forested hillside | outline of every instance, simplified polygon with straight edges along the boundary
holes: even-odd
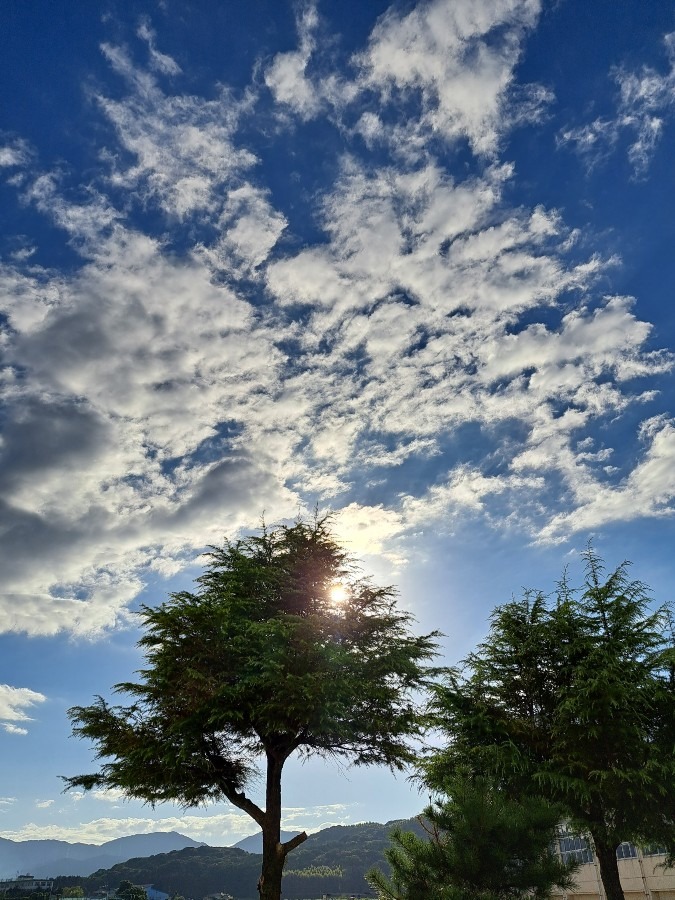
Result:
[[[256,897],[256,885],[260,870],[260,856],[235,848],[198,847],[145,858],[133,859],[79,881],[87,894],[100,889],[114,889],[122,880],[129,880],[136,884],[152,884],[159,890],[197,900],[209,894],[219,892],[229,893],[240,900]],[[289,856],[283,881],[283,896],[289,899],[340,893],[367,894],[369,890],[364,878],[365,872],[374,865],[387,869],[384,853],[392,826],[399,824],[419,833],[423,830],[416,820],[402,822],[376,823],[331,827],[312,835]],[[58,884],[73,884],[73,878],[56,880]]]

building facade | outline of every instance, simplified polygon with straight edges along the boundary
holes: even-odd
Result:
[[[619,873],[626,900],[675,900],[675,869],[665,867],[665,853],[662,848],[642,849],[626,841],[618,846],[617,851]],[[588,841],[562,829],[558,843],[558,851],[563,861],[574,860],[581,864],[575,875],[576,886],[572,891],[552,893],[553,900],[606,900],[597,859]]]
[[[53,879],[38,879],[31,875],[28,874],[24,875],[20,875],[15,879],[0,880],[0,893],[11,890],[17,890],[30,893],[39,891],[51,893],[53,885]]]

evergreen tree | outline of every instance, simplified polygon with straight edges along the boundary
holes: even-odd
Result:
[[[449,798],[432,804],[425,810],[422,821],[427,831],[427,839],[398,829],[392,835],[394,846],[385,852],[393,872],[389,879],[375,869],[366,876],[382,900],[518,900],[529,897],[539,900],[549,897],[554,885],[568,890],[572,885],[572,867],[563,865],[553,848],[561,810],[538,798],[526,798],[521,802],[509,799],[501,789],[483,777],[473,780],[457,777],[447,784]]]
[[[130,881],[126,880],[123,880],[115,891],[115,895],[118,900],[147,900],[147,893],[142,887],[135,885]]]
[[[140,642],[148,662],[137,683],[122,683],[115,688],[132,696],[131,706],[113,708],[103,699],[70,711],[75,733],[92,740],[103,763],[98,772],[66,779],[67,786],[89,789],[96,786],[122,788],[126,795],[150,802],[176,801],[188,807],[225,799],[248,814],[263,831],[263,862],[258,888],[262,900],[279,900],[285,856],[307,837],[304,833],[282,843],[280,834],[282,769],[292,753],[345,758],[355,764],[385,764],[397,770],[413,758],[407,739],[420,731],[415,693],[426,684],[433,670],[425,663],[435,655],[435,634],[415,637],[410,630],[411,616],[397,608],[393,588],[377,588],[358,576],[346,552],[333,539],[327,519],[264,530],[259,535],[212,550],[197,593],[179,592],[158,608],[142,608],[145,632]],[[260,760],[265,768],[265,806],[258,806],[246,792]]]
[[[426,774],[432,784],[441,782],[459,765],[493,775],[515,796],[537,794],[563,805],[573,827],[592,838],[608,900],[623,900],[615,851],[620,842],[657,843],[675,853],[675,656],[667,605],[651,611],[648,593],[642,583],[629,580],[627,562],[605,577],[601,560],[590,547],[586,555],[586,580],[580,596],[563,579],[551,603],[542,594],[531,594],[496,609],[488,638],[467,660],[463,673],[452,673],[447,684],[437,688],[434,705],[435,720],[451,739],[448,747],[429,760]]]

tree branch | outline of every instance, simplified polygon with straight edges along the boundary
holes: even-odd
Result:
[[[235,806],[245,812],[263,829],[266,818],[265,812],[252,801],[242,792],[238,792],[226,785],[222,785],[221,788],[223,793],[229,801]]]
[[[303,832],[295,836],[287,842],[281,844],[285,856],[294,849],[305,841],[306,841],[308,837],[307,833],[303,831]]]

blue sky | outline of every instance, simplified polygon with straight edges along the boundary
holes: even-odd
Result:
[[[134,832],[175,829],[212,844],[229,844],[256,828],[227,805],[193,811],[126,803],[113,793],[62,795],[57,775],[90,770],[91,749],[69,736],[66,710],[129,678],[140,663],[133,611],[193,582],[203,548],[268,521],[283,521],[316,506],[334,511],[339,535],[377,581],[396,584],[422,629],[442,629],[444,660],[453,665],[485,634],[490,609],[527,587],[552,588],[564,566],[581,582],[580,554],[590,537],[611,566],[628,557],[659,600],[669,599],[673,577],[675,476],[674,311],[675,10],[671,4],[518,0],[432,0],[426,3],[344,2],[130,2],[49,4],[28,0],[0,8],[0,330],[2,402],[0,452],[0,837],[102,841]],[[384,771],[345,771],[316,762],[288,766],[285,826],[307,827],[413,815],[425,802],[407,782]]]

